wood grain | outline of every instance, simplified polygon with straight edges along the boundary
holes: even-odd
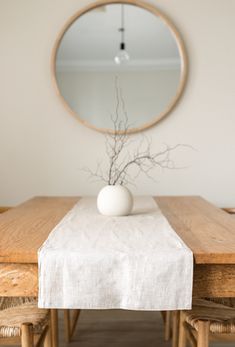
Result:
[[[6,211],[10,209],[10,207],[4,206],[0,206],[0,213],[6,212]]]
[[[21,263],[37,263],[37,252],[52,230],[65,215],[74,205],[78,201],[78,197],[38,197],[30,200],[23,204],[0,215],[0,263],[6,262]]]
[[[235,218],[201,198],[187,196],[189,197],[160,197],[156,198],[157,203],[173,228],[193,252],[196,264],[235,264]],[[37,263],[37,251],[46,239],[51,231],[55,226],[73,206],[80,199],[76,197],[39,197],[29,201],[0,215],[0,262]]]
[[[235,218],[199,197],[157,197],[156,201],[176,232],[193,251],[195,259],[194,274],[193,295],[197,297],[235,297]],[[33,296],[37,295],[38,278],[37,251],[55,226],[74,205],[80,199],[76,197],[40,197],[31,200],[0,215],[0,296]]]
[[[235,207],[226,207],[222,208],[224,211],[230,214],[235,214]]]
[[[194,266],[193,296],[198,298],[205,297],[235,297],[235,265],[225,264],[202,264]]]
[[[31,296],[36,297],[38,293],[38,268],[37,264],[10,264],[2,263],[0,266],[0,296]]]
[[[159,197],[155,199],[163,213],[167,218],[172,227],[191,250],[192,250],[196,264],[235,264],[235,218],[219,208],[216,207],[202,198],[189,196],[184,197]]]
[[[205,297],[235,297],[235,265],[228,265],[224,264],[218,265],[214,264],[202,265],[194,265],[193,294],[193,296],[198,298]],[[38,296],[38,268],[37,264],[12,264],[2,263],[0,266],[0,296]]]

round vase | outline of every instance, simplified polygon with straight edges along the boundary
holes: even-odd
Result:
[[[98,195],[97,200],[97,207],[99,211],[102,215],[109,216],[124,216],[129,215],[131,211],[133,206],[133,197],[130,191],[125,187],[121,185],[108,185],[101,189],[101,190]]]

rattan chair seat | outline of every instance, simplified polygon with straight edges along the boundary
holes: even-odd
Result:
[[[34,333],[40,333],[45,325],[47,324],[48,320],[49,311],[44,309],[39,309],[37,306],[37,301],[33,298],[0,298],[0,337],[15,337],[20,336],[20,328],[23,323],[31,323],[33,326]]]
[[[235,333],[235,308],[229,305],[229,306],[223,304],[231,302],[225,300],[221,301],[222,303],[215,302],[207,300],[199,299],[194,301],[192,310],[188,311],[184,311],[185,317],[185,321],[196,330],[198,331],[198,321],[203,320],[210,321],[210,332],[215,333]]]

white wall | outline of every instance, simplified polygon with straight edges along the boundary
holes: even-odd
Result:
[[[0,5],[0,182],[0,205],[13,205],[36,195],[72,195],[95,194],[101,185],[87,182],[85,174],[78,169],[84,166],[93,166],[102,155],[104,146],[104,139],[102,135],[84,127],[64,109],[54,90],[50,76],[50,60],[51,50],[57,35],[67,18],[80,8],[91,2],[87,0],[42,0],[38,1],[24,0],[1,0]],[[184,95],[172,113],[158,125],[147,131],[147,135],[152,137],[153,147],[157,150],[162,143],[175,144],[180,142],[193,145],[198,151],[183,150],[173,157],[178,165],[187,165],[188,169],[161,173],[157,177],[159,182],[155,183],[141,176],[133,193],[150,194],[194,194],[201,195],[219,205],[235,205],[235,186],[234,182],[235,166],[235,47],[234,43],[235,23],[234,19],[235,7],[235,0],[202,0],[198,1],[178,0],[151,0],[154,4],[167,13],[174,21],[182,35],[187,47],[190,64],[189,78]]]

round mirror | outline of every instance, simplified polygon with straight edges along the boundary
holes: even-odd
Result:
[[[114,132],[114,121],[118,115],[119,121],[122,117],[125,121],[118,124],[125,124],[127,132],[136,132],[147,128],[156,123],[170,112],[181,95],[186,80],[186,57],[181,39],[172,23],[156,8],[138,1],[127,0],[125,1],[102,1],[89,6],[72,17],[66,25],[59,36],[53,52],[53,75],[58,93],[66,107],[84,124],[99,131],[108,132]],[[117,129],[123,131],[122,126]]]

